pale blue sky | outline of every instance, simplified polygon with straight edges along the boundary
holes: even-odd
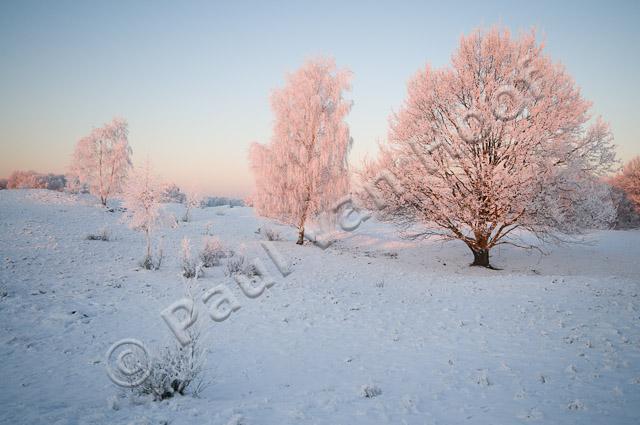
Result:
[[[353,70],[353,109],[349,119],[355,143],[351,161],[357,165],[365,153],[375,154],[376,143],[386,137],[388,115],[402,103],[407,80],[428,61],[436,67],[446,65],[461,36],[476,28],[500,24],[516,32],[536,26],[552,58],[565,64],[596,111],[611,123],[622,160],[640,154],[640,119],[638,115],[640,54],[640,1],[613,2],[446,2],[378,2],[302,1],[282,2],[38,1],[1,1],[0,11],[0,177],[16,169],[33,169],[43,172],[64,172],[77,139],[115,116],[124,116],[130,122],[130,139],[136,162],[149,157],[163,177],[186,187],[226,195],[244,195],[250,191],[253,183],[247,167],[247,150],[251,141],[267,142],[270,138],[272,117],[269,102],[270,90],[283,84],[284,75],[300,66],[304,59],[321,54],[334,56],[339,66]]]

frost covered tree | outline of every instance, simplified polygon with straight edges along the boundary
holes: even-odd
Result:
[[[162,187],[154,173],[148,161],[143,167],[136,169],[128,178],[125,185],[123,195],[123,205],[127,211],[127,217],[129,226],[134,229],[143,232],[146,240],[146,254],[141,266],[150,269],[159,267],[159,262],[161,258],[161,253],[154,264],[152,249],[152,234],[155,229],[159,219],[160,209],[160,203],[162,195]]]
[[[617,212],[616,228],[631,228],[640,226],[640,155],[629,161],[618,174],[612,177],[609,181],[613,187]]]
[[[381,146],[380,157],[365,164],[361,174],[381,209],[380,216],[399,224],[406,236],[423,237],[434,235],[464,242],[475,256],[472,265],[490,267],[489,251],[498,245],[509,244],[526,248],[537,248],[536,239],[558,239],[582,226],[601,227],[612,217],[611,198],[604,189],[593,193],[594,179],[611,171],[615,158],[609,126],[600,119],[591,122],[590,106],[563,67],[545,55],[533,32],[514,38],[506,31],[495,28],[463,36],[449,66],[438,70],[427,66],[410,79],[406,102],[391,119],[388,144]],[[526,242],[517,236],[523,229],[538,237]],[[593,208],[600,208],[602,213],[594,214]]]
[[[66,179],[64,175],[48,174],[41,174],[31,170],[27,171],[17,170],[11,174],[6,182],[6,188],[11,189],[27,189],[31,188],[38,189],[45,189],[57,191],[61,191],[64,190],[66,183]]]
[[[625,164],[621,172],[612,179],[612,184],[617,188],[623,191],[627,197],[635,207],[636,211],[640,213],[640,156],[637,156]]]
[[[69,173],[69,180],[76,182],[80,187],[86,186],[90,193],[98,197],[105,207],[109,197],[121,190],[123,184],[132,165],[131,160],[132,151],[128,141],[128,124],[124,119],[116,118],[99,128],[94,129],[89,135],[81,139],[77,144],[73,155]]]
[[[190,191],[185,194],[184,204],[185,206],[185,212],[182,218],[182,222],[189,222],[191,219],[191,213],[192,209],[200,206],[202,201],[202,197],[196,192]]]
[[[186,196],[176,184],[172,183],[166,183],[162,191],[163,193],[162,197],[161,202],[166,203],[182,203],[186,200]]]
[[[284,87],[273,92],[271,99],[275,120],[271,142],[267,146],[255,143],[250,148],[250,163],[256,182],[256,190],[251,200],[258,213],[294,226],[298,229],[298,244],[304,244],[305,223],[330,206],[347,193],[349,184],[347,157],[351,144],[349,129],[345,119],[351,107],[351,102],[343,98],[343,93],[350,89],[350,71],[338,70],[332,59],[320,58],[306,62],[297,72],[288,76]]]

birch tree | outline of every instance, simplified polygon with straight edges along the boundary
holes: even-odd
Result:
[[[259,214],[273,218],[296,227],[298,231],[297,244],[303,244],[306,222],[327,209],[348,191],[349,183],[347,157],[351,144],[350,132],[345,119],[351,107],[351,102],[343,98],[344,92],[350,89],[350,71],[337,69],[332,59],[320,58],[306,62],[299,70],[288,76],[284,87],[273,92],[271,102],[275,120],[271,142],[267,146],[255,143],[250,147],[250,164],[256,181],[256,190],[252,198],[253,205]]]
[[[124,119],[116,118],[99,128],[94,129],[89,135],[81,139],[77,144],[73,155],[69,175],[69,181],[76,181],[79,185],[87,187],[90,193],[98,197],[102,205],[106,206],[109,197],[121,190],[123,184],[132,165],[131,158],[132,152],[128,140],[128,124]]]
[[[146,245],[146,253],[141,265],[147,269],[158,268],[161,257],[160,253],[156,264],[154,265],[152,249],[152,235],[155,230],[159,220],[160,208],[160,203],[162,195],[162,188],[157,178],[154,174],[149,162],[146,162],[144,166],[135,170],[129,177],[126,182],[123,195],[123,206],[127,209],[126,216],[127,220],[130,227],[135,230],[140,231],[144,234]]]

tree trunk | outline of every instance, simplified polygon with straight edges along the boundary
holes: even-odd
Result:
[[[146,240],[147,244],[146,248],[147,254],[147,258],[150,259],[151,259],[151,242],[150,233],[148,229],[145,230],[146,236]]]
[[[474,256],[474,260],[471,266],[480,266],[490,268],[492,268],[489,261],[489,250],[483,249],[471,248]]]
[[[309,195],[305,201],[305,204],[303,212],[299,222],[298,229],[299,229],[298,238],[296,244],[301,245],[303,245],[304,241],[304,227],[308,210],[309,204]]]

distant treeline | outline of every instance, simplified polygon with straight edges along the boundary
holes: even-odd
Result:
[[[223,197],[205,197],[201,202],[201,207],[210,207],[223,206],[227,205],[232,207],[236,207],[236,206],[240,207],[245,206],[244,201],[240,199]]]
[[[13,172],[7,179],[0,179],[0,189],[23,189],[28,188],[45,189],[59,191],[64,191],[66,184],[66,179],[65,175],[51,174],[53,173],[45,174],[39,173],[31,170],[27,171],[18,170]]]
[[[200,207],[203,208],[207,207],[226,206],[224,205],[233,206],[245,206],[244,201],[240,199],[235,198],[208,196],[203,196],[200,202]],[[161,202],[168,203],[185,203],[187,199],[187,195],[175,184],[167,184],[164,189]]]
[[[49,173],[45,174],[30,170],[26,171],[20,170],[16,170],[7,178],[0,178],[0,190],[7,189],[46,189],[56,191],[88,192],[82,188],[75,187],[76,185],[68,185],[68,181],[66,175]],[[234,198],[209,196],[203,197],[200,203],[200,207],[212,207],[228,205],[231,206],[244,206],[243,200]],[[184,203],[186,199],[186,194],[181,191],[179,187],[174,184],[170,184],[165,187],[163,193],[162,202],[167,202]],[[75,186],[73,188],[67,186]]]

